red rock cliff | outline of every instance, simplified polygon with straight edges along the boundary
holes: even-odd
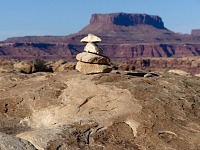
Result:
[[[150,15],[146,14],[139,14],[119,13],[114,13],[112,14],[93,14],[90,20],[90,24],[84,28],[84,29],[79,32],[81,34],[87,34],[88,32],[95,33],[101,33],[99,34],[105,33],[122,32],[131,32],[131,33],[139,31],[140,33],[140,30],[146,30],[147,26],[150,26],[157,29],[166,29],[162,20],[159,16]],[[142,29],[136,27],[143,26]]]
[[[149,15],[145,14],[136,14],[118,13],[115,13],[111,14],[93,14],[90,21],[90,24],[101,23],[111,23],[116,25],[125,26],[132,26],[144,24],[147,25],[151,25],[155,27],[160,29],[164,29],[165,28],[161,18],[158,16]]]

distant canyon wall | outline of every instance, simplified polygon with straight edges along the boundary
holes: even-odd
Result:
[[[142,69],[140,70],[157,71],[161,71],[161,70],[165,71],[173,69],[178,70],[182,70],[192,74],[200,74],[200,57],[187,57],[183,58],[144,58],[128,59],[122,63],[119,63],[117,66],[119,69],[128,71]]]
[[[199,56],[200,54],[200,44],[100,44],[100,46],[103,50],[105,55],[109,57],[114,60],[114,59],[118,59],[120,60],[129,58],[152,57],[180,57]],[[16,43],[12,44],[1,44],[0,47],[0,57],[1,59],[5,58],[26,59],[32,58],[51,59],[71,59],[75,58],[76,54],[77,54],[83,51],[85,45],[83,44],[62,44],[36,43]]]

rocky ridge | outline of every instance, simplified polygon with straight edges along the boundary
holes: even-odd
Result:
[[[129,71],[138,70],[155,71],[159,71],[163,70],[167,71],[173,69],[177,70],[181,70],[193,75],[198,74],[200,73],[200,58],[198,57],[186,57],[182,58],[139,58],[131,60],[127,59],[126,61],[122,61],[115,64],[114,67],[115,68],[120,70]]]

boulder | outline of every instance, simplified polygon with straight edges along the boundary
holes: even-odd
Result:
[[[103,56],[98,55],[91,53],[84,52],[77,54],[76,57],[77,60],[83,62],[97,64],[101,64],[108,65],[110,64],[110,60],[107,58]]]
[[[58,60],[54,62],[53,62],[50,64],[53,70],[54,71],[55,71],[62,65],[66,63],[64,60],[60,59],[61,60]]]
[[[105,65],[93,64],[81,62],[79,62],[81,61],[77,62],[76,69],[84,74],[88,74],[103,73],[108,73],[112,71],[112,70],[111,66]]]
[[[14,71],[13,62],[8,60],[2,60],[4,61],[0,61],[0,73],[9,73]]]
[[[84,47],[84,51],[97,54],[101,54],[99,55],[103,54],[102,49],[100,47],[99,48],[97,44],[93,43],[86,43],[88,44]]]
[[[76,63],[74,62],[69,62],[65,63],[61,65],[53,71],[57,72],[61,72],[65,71],[74,70],[76,65]]]
[[[28,73],[32,73],[33,65],[33,63],[24,61],[20,61],[22,62],[16,62],[14,65],[14,69],[20,72],[30,74]]]

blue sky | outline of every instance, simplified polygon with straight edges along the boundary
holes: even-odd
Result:
[[[200,0],[0,0],[0,40],[4,40],[9,37],[23,36],[34,35],[66,35],[78,32],[80,30],[89,23],[90,18],[92,13],[113,13],[117,12],[134,13],[144,13],[152,15],[156,15],[160,16],[163,20],[167,28],[175,32],[190,33],[192,29],[200,29]]]

